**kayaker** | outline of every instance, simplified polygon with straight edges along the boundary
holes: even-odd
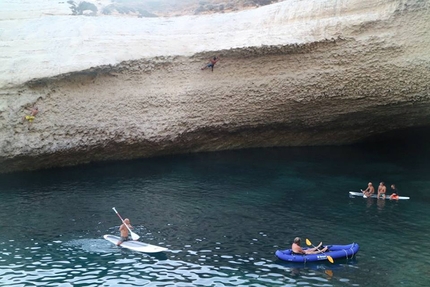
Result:
[[[385,199],[386,187],[384,183],[385,182],[380,182],[378,189],[377,198],[378,200],[382,195],[382,199]]]
[[[311,254],[322,253],[326,251],[327,250],[327,246],[325,247],[321,250],[318,248],[322,246],[322,242],[317,246],[313,248],[305,249],[305,250],[301,248],[300,243],[301,243],[301,239],[300,237],[296,237],[293,242],[292,247],[292,252],[296,254]]]
[[[398,200],[399,198],[398,190],[397,189],[394,184],[391,185],[392,193],[390,196],[390,199],[394,200]]]
[[[124,222],[119,228],[120,233],[121,237],[119,242],[118,240],[117,246],[118,246],[124,242],[129,240],[129,231],[128,229],[129,228],[132,229],[134,228],[132,227],[129,219],[127,217],[125,220],[124,218]],[[126,223],[127,225],[126,227]]]
[[[374,195],[375,190],[372,184],[372,182],[370,182],[369,181],[368,186],[364,191],[361,189],[362,193],[363,191],[364,196],[368,197],[372,195],[373,193]]]

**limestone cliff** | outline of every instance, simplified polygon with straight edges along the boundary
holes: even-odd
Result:
[[[55,15],[17,17],[1,15],[0,116],[0,172],[71,165],[95,161],[144,157],[164,154],[271,146],[334,145],[354,143],[366,137],[397,129],[430,125],[430,1],[408,0],[372,0],[324,1],[292,0],[240,12],[209,15],[168,18],[134,18]],[[33,123],[23,122],[24,108],[37,105],[40,110]],[[199,69],[215,54],[222,58],[213,71]]]

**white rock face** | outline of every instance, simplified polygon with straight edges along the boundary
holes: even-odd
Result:
[[[67,3],[40,0],[30,1],[3,0],[0,5],[0,172],[77,164],[93,161],[142,157],[162,154],[268,146],[328,145],[353,143],[369,136],[397,129],[430,125],[430,28],[429,2],[416,0],[375,0],[323,1],[293,0],[236,13],[168,18],[140,18],[109,16],[71,16]],[[36,105],[41,110],[32,124],[23,119],[25,108]],[[215,54],[222,57],[213,72],[199,69]]]
[[[250,47],[265,45],[276,45],[297,44],[320,41],[327,38],[342,36],[351,28],[360,24],[389,18],[398,6],[398,1],[353,0],[345,1],[336,1],[292,0],[251,10],[233,13],[167,18],[137,18],[100,15],[96,17],[80,16],[72,16],[67,1],[37,0],[3,0],[0,4],[0,20],[2,56],[0,70],[0,87],[9,87],[37,78],[50,77],[68,72],[78,71],[101,65],[110,64],[114,65],[126,60],[178,55],[188,56],[205,51],[216,51],[233,48]]]

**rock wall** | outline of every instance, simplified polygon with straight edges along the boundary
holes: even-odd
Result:
[[[319,1],[304,9],[303,1],[288,1],[232,15],[233,23],[260,13],[267,18],[255,20],[265,27],[246,29],[239,23],[237,31],[232,30],[230,36],[221,35],[222,42],[215,44],[212,50],[203,42],[209,38],[196,39],[189,43],[198,46],[185,52],[179,45],[176,55],[169,35],[165,35],[169,46],[159,50],[136,52],[135,40],[128,43],[135,56],[115,64],[107,55],[112,55],[112,47],[106,47],[106,53],[88,48],[82,49],[92,61],[69,64],[70,58],[49,62],[47,67],[39,67],[38,57],[30,57],[28,66],[35,67],[35,71],[21,72],[26,66],[20,62],[15,64],[17,78],[2,74],[3,86],[0,92],[0,172],[80,164],[95,161],[126,159],[176,153],[273,146],[335,145],[354,143],[370,136],[393,130],[421,126],[430,126],[430,28],[430,11],[428,1]],[[37,105],[40,111],[33,123],[23,121],[24,108]],[[199,69],[215,54],[222,57],[213,72]],[[195,19],[187,18],[178,21],[211,21],[217,16],[201,16]],[[257,33],[249,45],[237,43],[252,37],[252,32]],[[212,31],[214,26],[210,25],[201,31]],[[290,34],[285,40],[280,36]],[[156,44],[163,40],[161,35]]]

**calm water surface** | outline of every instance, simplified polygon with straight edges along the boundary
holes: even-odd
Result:
[[[430,153],[412,149],[396,150],[338,147],[334,148],[294,148],[264,149],[189,155],[4,175],[0,175],[0,286],[377,286],[430,286]],[[279,261],[274,255],[275,250],[288,248],[295,235],[310,239],[313,243],[342,244],[357,242],[362,247],[354,260],[337,260],[333,263],[295,264]],[[129,217],[144,242],[168,247],[171,251],[154,255],[142,254],[117,247],[101,238],[105,234],[117,234],[120,221],[112,210],[114,206],[125,217]],[[348,197],[348,191],[366,187],[367,181],[396,183],[401,194],[410,196],[411,200],[397,202]]]

